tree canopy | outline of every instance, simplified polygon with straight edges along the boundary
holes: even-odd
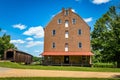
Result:
[[[11,41],[10,35],[4,34],[1,36],[0,37],[0,57],[3,58],[4,51],[8,49],[14,49],[15,48],[16,49],[15,45],[11,43],[10,44],[10,39]],[[1,32],[1,28],[0,30]]]
[[[111,6],[107,12],[100,18],[97,20],[94,26],[94,29],[91,34],[91,39],[92,49],[95,55],[95,57],[97,60],[95,61],[100,62],[117,62],[117,67],[120,67],[120,8],[119,6],[115,7],[116,6]]]

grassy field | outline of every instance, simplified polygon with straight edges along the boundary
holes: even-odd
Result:
[[[55,78],[51,77],[31,77],[27,78],[0,78],[0,80],[120,80],[120,79],[116,79],[118,78],[114,79],[100,78],[65,78],[53,77]]]
[[[86,71],[99,72],[120,72],[120,68],[99,68],[85,67],[81,67],[67,66],[48,66],[34,65],[25,65],[11,62],[0,62],[0,67],[5,67],[12,68],[25,69],[34,69],[47,70],[58,70],[71,71]]]

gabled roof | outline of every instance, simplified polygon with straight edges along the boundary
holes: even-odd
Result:
[[[45,56],[90,56],[95,55],[91,52],[44,52],[40,55]]]
[[[9,52],[7,51],[13,51],[20,52],[20,53],[32,56],[31,54],[25,52],[15,49],[9,49],[5,51]]]

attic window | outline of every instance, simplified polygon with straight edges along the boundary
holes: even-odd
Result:
[[[69,12],[68,10],[65,10],[65,14],[66,16],[70,13]]]

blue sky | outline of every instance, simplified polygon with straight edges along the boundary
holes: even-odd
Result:
[[[93,25],[94,25],[96,20],[102,16],[108,9],[110,6],[114,5],[118,5],[120,2],[119,0],[0,0],[0,28],[2,28],[2,33],[0,33],[1,36],[4,33],[11,35],[11,43],[14,43],[17,47],[18,49],[29,53],[36,56],[43,52],[44,38],[44,33],[43,29],[57,13],[61,11],[62,8],[72,8],[74,12],[81,16],[87,23],[91,28],[92,31],[93,29]]]

